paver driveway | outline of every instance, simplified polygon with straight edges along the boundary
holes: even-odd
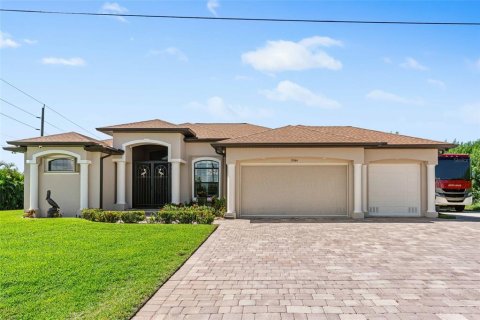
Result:
[[[235,220],[223,221],[218,229],[207,241],[137,314],[135,319],[373,319],[480,319],[480,222],[417,219],[403,220],[367,219],[363,222],[345,221],[323,221],[316,223],[272,223]]]

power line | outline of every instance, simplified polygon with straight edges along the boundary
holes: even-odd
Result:
[[[92,132],[86,129],[75,122],[71,120],[62,114],[46,104],[33,96],[22,90],[9,82],[2,78],[0,78],[0,80],[27,96],[39,103],[43,105],[47,108],[55,113],[64,119],[76,126],[84,131],[89,133],[96,137],[96,138],[101,139],[99,136]],[[53,126],[60,130],[59,128],[45,121],[45,122]]]
[[[10,105],[11,106],[16,108],[36,118],[40,118],[38,116],[16,105],[2,98],[0,98],[0,100]],[[45,120],[44,121],[44,122],[53,127],[61,132],[62,132],[66,131],[53,124]]]
[[[35,10],[9,9],[0,9],[0,11],[7,12],[23,13],[44,14],[70,15],[93,16],[131,17],[136,18],[150,18],[173,19],[204,20],[229,21],[245,21],[268,22],[286,22],[309,23],[325,23],[348,24],[375,24],[406,25],[432,25],[455,26],[480,26],[480,22],[470,22],[452,21],[448,22],[444,21],[394,21],[372,20],[339,20],[305,19],[293,19],[271,18],[257,18],[235,17],[220,17],[198,16],[161,15],[139,14],[104,13],[86,12],[57,11]]]
[[[24,112],[25,113],[30,115],[36,118],[38,118],[38,116],[12,103],[2,98],[0,98],[0,100],[7,104]]]
[[[0,112],[0,115],[2,115],[8,118],[24,125],[34,129],[35,130],[39,130],[39,129],[32,126],[28,124],[17,119],[5,114],[2,112]]]

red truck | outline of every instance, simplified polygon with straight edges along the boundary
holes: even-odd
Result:
[[[438,164],[436,167],[436,203],[437,209],[453,208],[458,212],[462,212],[466,205],[471,205],[473,197],[472,194],[472,187],[470,163],[470,156],[466,154],[440,154],[438,160]]]

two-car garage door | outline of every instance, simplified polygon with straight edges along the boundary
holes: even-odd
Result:
[[[269,164],[267,165],[246,165],[241,167],[241,201],[240,216],[245,217],[293,217],[338,216],[346,216],[348,211],[348,165],[293,165]]]
[[[241,166],[240,199],[239,217],[314,217],[347,216],[349,211],[348,200],[349,181],[347,165],[313,165],[258,164]],[[368,164],[367,186],[368,216],[421,216],[420,165],[413,163],[402,163],[400,164]]]

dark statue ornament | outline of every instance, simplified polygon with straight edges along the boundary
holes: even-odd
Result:
[[[52,206],[47,212],[47,217],[60,217],[60,208],[56,202],[49,196],[51,196],[51,192],[49,189],[47,192],[46,200],[48,203],[48,204]]]

